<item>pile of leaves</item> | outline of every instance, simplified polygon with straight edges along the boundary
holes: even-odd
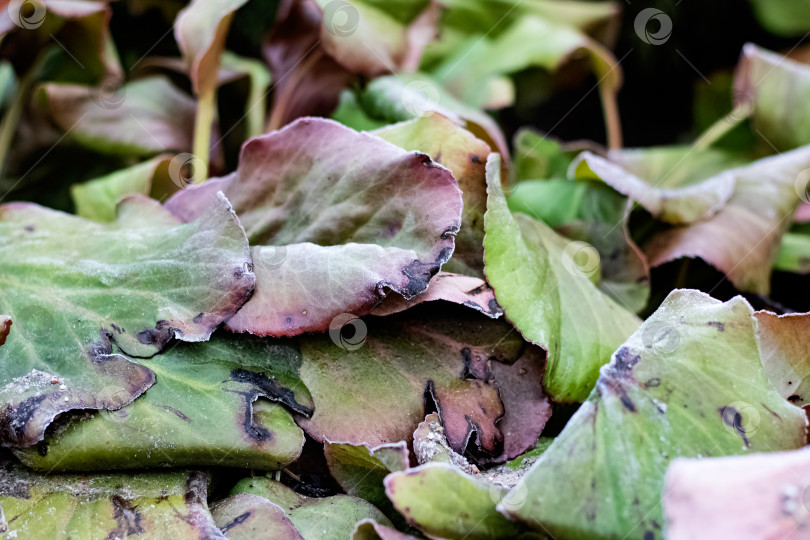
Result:
[[[621,31],[641,48],[663,46],[674,29],[669,14],[657,8],[571,0],[396,0],[215,0],[171,1],[11,0],[0,14],[0,415],[0,538],[499,539],[805,538],[810,530],[810,459],[805,402],[810,400],[810,315],[804,312],[810,254],[810,49],[797,45],[784,54],[746,44],[733,71],[715,74],[695,95],[699,135],[667,146],[624,148],[617,97],[623,69],[611,50]],[[591,85],[600,98],[606,142],[568,141],[502,120],[522,107]],[[751,2],[764,27],[778,36],[800,36],[810,29],[808,14],[787,1]],[[773,296],[780,283],[791,283],[793,294]]]

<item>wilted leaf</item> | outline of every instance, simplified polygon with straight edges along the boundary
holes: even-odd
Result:
[[[786,399],[798,406],[805,405],[810,399],[810,352],[807,347],[806,338],[810,329],[810,314],[788,314],[779,316],[768,311],[760,311],[755,314],[762,363],[769,380],[776,390]]]
[[[248,0],[194,0],[178,14],[174,27],[174,34],[189,70],[190,76],[195,93],[200,93],[203,89],[215,86],[220,65],[220,59],[224,49],[228,28],[234,12]]]
[[[118,89],[101,88],[69,84],[45,84],[43,90],[53,121],[76,142],[102,153],[121,155],[146,156],[172,150],[182,151],[191,149],[195,112],[195,105],[192,98],[178,89],[163,76],[154,76],[131,82]]]
[[[468,450],[485,460],[504,460],[515,457],[534,444],[551,411],[541,386],[543,364],[542,351],[525,343],[508,323],[491,320],[469,309],[448,304],[443,309],[418,307],[402,314],[363,321],[355,318],[329,335],[313,336],[301,341],[303,360],[300,376],[313,396],[315,411],[311,419],[298,421],[310,436],[319,441],[329,440],[368,446],[411,440],[414,429],[424,419],[426,391],[434,398],[451,445],[460,454]],[[479,408],[483,401],[495,401],[488,410]]]
[[[266,477],[244,478],[232,489],[231,494],[247,493],[260,496],[281,507],[300,534],[306,540],[343,540],[349,537],[354,529],[356,523],[364,519],[370,519],[387,526],[392,526],[389,520],[376,508],[364,500],[346,495],[337,495],[320,498],[306,497],[295,492],[281,483]]]
[[[159,199],[174,191],[178,190],[181,186],[172,184],[169,178],[168,168],[171,156],[162,155],[138,164],[83,183],[71,185],[71,194],[78,215],[87,219],[102,222],[111,222],[115,220],[117,203],[125,196],[136,193]],[[158,182],[153,181],[158,176]]]
[[[543,223],[521,214],[510,214],[502,191],[497,156],[492,155],[487,163],[488,179],[488,209],[486,214],[485,271],[506,316],[526,339],[548,350],[544,386],[553,399],[564,402],[585,400],[597,379],[599,367],[607,362],[611,353],[639,324],[637,318],[596,288],[589,276],[598,270],[598,255],[593,267],[593,249],[560,236]],[[576,258],[584,255],[588,260],[582,262]]]
[[[382,511],[394,522],[401,521],[401,517],[397,513],[386,496],[383,481],[389,473],[407,469],[410,464],[408,445],[403,441],[372,447],[339,443],[325,442],[324,447],[325,457],[331,474],[344,490],[346,494],[366,500]]]
[[[183,472],[120,474],[102,474],[90,476],[70,475],[38,475],[5,461],[0,470],[0,506],[2,510],[2,527],[8,538],[115,538],[133,537],[154,538],[196,538],[225,539],[215,525],[207,506],[208,477],[199,471]]]
[[[253,540],[259,538],[264,538],[276,540],[304,540],[281,507],[262,497],[245,493],[241,493],[215,503],[211,506],[211,512],[218,528],[230,540]]]
[[[806,105],[810,95],[810,66],[772,52],[750,43],[743,47],[741,59],[736,71],[734,84],[735,100],[738,104],[749,104],[753,106],[753,121],[758,134],[765,139],[768,145],[780,151],[784,151],[803,145],[810,144],[810,108]]]
[[[804,444],[806,435],[804,412],[785,401],[770,385],[762,368],[751,307],[739,296],[723,304],[698,291],[675,290],[646,322],[614,354],[609,365],[603,367],[594,392],[525,476],[500,503],[500,507],[511,516],[553,536],[570,539],[621,538],[662,539],[661,495],[665,471],[671,460],[677,457],[721,456],[798,448]]]
[[[16,327],[0,351],[3,411],[1,423],[3,444],[26,448],[41,439],[45,429],[57,414],[73,409],[119,409],[154,383],[153,372],[112,351],[110,339],[128,356],[149,357],[160,351],[172,337],[189,342],[206,340],[216,326],[233,314],[251,293],[254,281],[245,236],[226,200],[220,198],[209,214],[197,221],[184,225],[153,201],[134,196],[121,202],[117,221],[105,225],[22,202],[0,206],[0,273],[3,281],[0,312],[10,315]]]
[[[476,479],[446,464],[430,463],[409,470],[390,474],[385,479],[386,494],[410,524],[430,536],[456,540],[488,540],[494,538],[519,538],[524,527],[520,524],[509,520],[496,510],[496,503],[503,495],[504,489]]]
[[[144,364],[156,374],[157,382],[144,395],[122,409],[76,418],[49,431],[41,444],[16,454],[25,464],[40,470],[99,470],[142,467],[183,466],[229,466],[263,470],[281,469],[299,457],[304,440],[303,434],[288,411],[308,416],[312,414],[312,399],[297,374],[301,354],[291,346],[253,337],[224,334],[204,343],[176,346]]]
[[[664,487],[664,505],[667,522],[667,538],[671,540],[712,540],[718,538],[734,538],[740,540],[758,540],[768,538],[787,540],[806,539],[810,521],[810,450],[804,449],[788,452],[777,452],[746,456],[702,459],[676,459],[669,468]]]
[[[205,213],[212,197],[221,189],[232,202],[251,243],[262,246],[253,248],[258,283],[253,297],[227,325],[234,331],[279,336],[329,330],[332,319],[348,312],[360,317],[368,312],[391,290],[408,299],[426,290],[430,279],[452,255],[455,234],[459,228],[462,203],[459,187],[449,171],[434,164],[427,155],[406,151],[371,135],[356,132],[329,120],[301,119],[279,131],[252,140],[244,145],[236,175],[177,193],[166,206],[187,221]]]
[[[758,160],[747,166],[735,170],[735,185],[733,194],[723,209],[709,219],[686,226],[674,227],[656,235],[643,247],[652,267],[683,257],[701,258],[725,274],[731,283],[740,290],[764,294],[769,293],[771,269],[778,250],[781,236],[789,227],[791,219],[805,194],[810,166],[810,145],[786,153]]]
[[[610,161],[588,152],[584,152],[574,166],[578,176],[598,178],[639,204],[660,220],[674,224],[684,224],[709,218],[721,210],[732,196],[737,181],[751,174],[751,165],[734,169],[740,159],[725,151],[709,149],[700,151],[690,147],[658,147],[660,148],[614,151],[609,153]]]
[[[0,345],[4,345],[12,325],[12,319],[8,316],[0,315]]]
[[[400,312],[422,303],[441,300],[463,305],[475,309],[492,318],[499,318],[503,313],[501,307],[496,302],[493,291],[484,280],[474,277],[444,272],[440,272],[431,279],[428,290],[408,300],[392,295],[387,297],[370,314],[377,316],[384,316]]]
[[[431,156],[434,161],[448,168],[457,180],[462,193],[463,202],[462,225],[456,237],[453,257],[444,266],[445,271],[483,278],[483,261],[484,213],[486,209],[486,192],[485,161],[491,150],[488,145],[440,113],[434,113],[376,130],[374,134],[407,150],[423,152]]]

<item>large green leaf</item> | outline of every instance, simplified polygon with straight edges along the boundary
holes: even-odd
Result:
[[[698,291],[676,290],[669,295],[659,309],[615,352],[609,365],[603,367],[595,390],[527,474],[499,504],[505,513],[559,539],[635,538],[649,540],[662,537],[661,494],[666,468],[675,457],[723,456],[803,447],[806,438],[805,413],[782,398],[770,385],[761,364],[751,307],[739,296],[723,304]]]
[[[546,349],[547,357],[544,385],[552,399],[563,402],[584,400],[595,384],[599,367],[608,361],[610,355],[639,324],[637,318],[599,290],[588,277],[595,272],[592,259],[598,257],[579,242],[566,240],[543,223],[522,214],[511,214],[502,190],[497,156],[492,155],[487,165],[488,177],[488,207],[486,215],[485,258],[485,272],[506,315],[526,339]],[[583,262],[577,259],[583,256],[589,260]]]
[[[532,446],[551,413],[549,403],[542,390],[542,351],[525,343],[508,323],[489,319],[469,308],[449,305],[417,307],[404,313],[383,318],[354,319],[346,323],[346,330],[353,329],[354,335],[342,332],[310,337],[300,342],[303,360],[300,375],[313,397],[315,411],[311,419],[300,419],[299,424],[317,441],[334,441],[370,447],[412,439],[413,431],[424,418],[426,395],[436,403],[449,443],[459,454],[468,451],[483,461],[512,459]]]
[[[752,44],[746,44],[743,48],[742,56],[735,75],[734,87],[736,101],[740,104],[753,104],[753,122],[758,134],[764,139],[769,147],[783,151],[803,145],[810,144],[810,108],[806,105],[810,96],[810,66],[764,49]]]
[[[235,331],[278,336],[328,330],[334,318],[350,313],[357,317],[366,314],[391,290],[408,299],[426,290],[430,279],[453,252],[454,236],[460,226],[462,202],[458,184],[449,171],[433,163],[427,155],[404,150],[373,135],[358,133],[327,119],[301,119],[279,131],[251,140],[243,146],[236,175],[205,183],[202,188],[180,191],[166,205],[171,211],[189,221],[205,213],[220,188],[232,203],[253,245],[257,286],[254,296],[227,325]]]
[[[297,414],[311,415],[313,405],[309,393],[296,374],[300,364],[300,354],[294,347],[254,337],[218,334],[206,343],[176,346],[144,364],[156,374],[157,382],[144,395],[120,410],[79,417],[50,431],[43,442],[16,454],[25,464],[40,470],[99,470],[144,467],[179,466],[227,466],[257,469],[281,469],[299,457],[304,440],[303,434],[286,408]]]
[[[456,236],[454,256],[443,266],[446,271],[483,278],[483,245],[484,229],[483,216],[486,209],[486,194],[485,161],[491,150],[488,145],[440,113],[432,113],[413,120],[399,123],[374,131],[374,134],[407,150],[423,152],[431,156],[434,161],[448,168],[456,179],[462,192],[463,208],[461,228]]]
[[[808,499],[810,482],[810,450],[802,449],[788,452],[776,452],[742,456],[702,459],[681,458],[674,461],[668,470],[664,490],[664,505],[667,522],[666,532],[668,540],[710,540],[718,538],[799,540],[807,536],[807,522],[810,511]]]
[[[447,464],[431,463],[401,472],[394,472],[385,478],[386,494],[410,524],[418,528],[427,535],[452,540],[486,540],[494,538],[521,538],[524,527],[521,523],[509,520],[496,510],[496,503],[505,491],[498,486],[491,485],[470,476]]]
[[[0,206],[0,312],[10,316],[14,324],[5,345],[0,350],[0,367],[3,445],[27,447],[42,439],[45,428],[60,413],[74,409],[119,409],[154,383],[153,372],[112,351],[111,340],[127,355],[147,358],[159,352],[173,337],[185,341],[206,341],[216,326],[229,317],[244,303],[255,284],[245,236],[225,198],[220,198],[209,214],[192,223],[182,224],[156,202],[135,195],[122,201],[116,222],[101,224],[31,204],[15,203]]]
[[[364,500],[346,495],[337,495],[320,498],[312,498],[301,495],[281,483],[266,477],[256,477],[240,480],[232,490],[231,495],[246,493],[260,496],[281,507],[289,519],[295,526],[302,537],[306,540],[344,540],[350,536],[356,523],[364,519],[372,519],[381,524],[391,527],[391,522],[376,508]]]
[[[46,84],[42,91],[47,101],[49,112],[55,124],[65,132],[70,139],[99,152],[118,155],[146,156],[166,151],[186,151],[191,149],[195,112],[195,105],[192,98],[178,89],[163,76],[153,76],[132,82],[116,90],[69,84]]]
[[[777,253],[782,234],[787,230],[799,205],[806,196],[807,182],[807,171],[810,167],[810,145],[781,154],[758,160],[749,165],[734,170],[735,180],[734,192],[723,209],[707,220],[668,229],[655,235],[643,248],[653,267],[684,257],[701,258],[721,271],[737,289],[762,294],[769,293],[772,265]]]
[[[224,539],[207,508],[208,476],[197,471],[156,473],[81,475],[38,475],[5,461],[0,470],[0,506],[2,518],[2,528],[7,538],[39,538],[58,539],[81,538],[195,538]]]

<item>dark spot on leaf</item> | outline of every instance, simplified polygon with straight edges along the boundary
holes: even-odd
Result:
[[[614,361],[615,373],[620,376],[629,376],[632,369],[639,361],[642,357],[639,355],[633,355],[628,347],[621,347],[614,355]]]
[[[125,333],[125,330],[113,323],[111,326],[117,333],[121,334]]]
[[[417,259],[406,266],[402,271],[409,281],[402,291],[399,291],[407,300],[418,294],[425,291],[431,278],[437,273],[442,264],[449,259],[453,251],[453,247],[448,247],[442,249],[435,261],[431,262],[424,262]]]
[[[204,317],[204,313],[201,312],[192,319],[194,323],[198,324],[201,323]]]
[[[655,540],[655,533],[652,531],[645,531],[644,534],[644,540]]]
[[[110,498],[113,506],[113,516],[116,522],[116,528],[107,535],[106,540],[110,540],[143,534],[142,522],[143,516],[130,502],[117,495],[114,495]]]
[[[763,403],[760,404],[773,416],[780,421],[782,420],[781,416],[771,409],[766,405]]]
[[[476,154],[470,154],[469,157],[471,162],[477,164],[481,163],[481,161],[480,157]]]
[[[794,394],[787,398],[790,402],[794,403],[802,401],[802,399],[799,395],[795,394]]]
[[[724,323],[716,321],[711,321],[706,324],[709,326],[715,327],[719,332],[723,332],[725,331],[725,327]]]
[[[174,414],[183,421],[187,423],[192,423],[191,419],[179,410],[173,407],[166,405],[157,405],[157,406]]]
[[[652,378],[647,381],[643,385],[647,388],[652,388],[659,387],[661,383],[661,382],[660,378]]]
[[[467,292],[466,294],[474,296],[480,294],[486,290],[485,284],[480,286],[475,288]]]
[[[35,227],[33,225],[29,225],[24,227],[24,230],[28,232],[33,232],[35,231]]]
[[[155,328],[151,329],[145,329],[137,334],[137,338],[139,342],[145,345],[153,345],[160,349],[162,349],[174,336],[175,329],[171,327],[169,321],[162,320],[157,322]]]
[[[731,406],[721,407],[719,410],[723,423],[729,427],[733,428],[737,435],[742,439],[746,446],[750,448],[750,442],[747,437],[746,430],[743,424],[744,420],[741,413],[736,408]]]
[[[236,526],[240,525],[250,518],[252,512],[245,512],[235,518],[224,526],[219,528],[222,533],[225,533],[232,528]]]

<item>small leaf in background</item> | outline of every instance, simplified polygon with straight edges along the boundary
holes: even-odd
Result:
[[[807,184],[810,179],[810,145],[782,154],[761,159],[735,170],[735,185],[733,194],[724,207],[711,218],[684,226],[674,227],[658,233],[642,247],[653,267],[684,257],[701,258],[725,274],[729,281],[740,290],[764,294],[769,293],[772,264],[777,254],[782,234],[789,228],[791,219],[802,201],[808,198]]]
[[[166,205],[171,211],[187,221],[203,214],[219,189],[231,200],[252,245],[258,284],[252,298],[227,325],[235,331],[274,336],[292,336],[307,332],[325,332],[334,318],[347,312],[359,317],[369,312],[390,290],[408,299],[426,290],[430,279],[452,255],[455,234],[460,226],[462,202],[458,184],[449,171],[433,163],[427,155],[406,151],[374,136],[353,131],[330,120],[301,119],[279,131],[251,140],[243,148],[236,176],[208,183],[203,188],[180,191]]]
[[[82,145],[102,153],[119,155],[148,156],[168,151],[188,151],[192,149],[195,106],[193,99],[178,89],[167,79],[161,76],[153,76],[128,83],[119,89],[109,89],[78,85],[49,83],[43,87],[42,92],[52,119],[71,139]]]
[[[3,511],[0,524],[9,538],[120,538],[134,536],[153,538],[207,538],[219,540],[226,538],[217,528],[207,506],[209,476],[198,471],[182,472],[147,472],[120,474],[99,474],[91,476],[60,474],[40,475],[4,461],[0,470],[0,505]]]
[[[410,466],[408,445],[403,441],[372,447],[339,443],[332,443],[327,441],[324,445],[325,458],[331,474],[342,488],[346,494],[366,500],[379,509],[399,526],[405,525],[400,515],[396,512],[385,494],[383,480],[391,472],[403,471]]]
[[[483,278],[483,259],[484,213],[486,209],[486,190],[485,163],[491,149],[488,145],[440,113],[430,113],[414,120],[402,122],[376,130],[374,134],[407,150],[426,153],[436,162],[448,168],[456,179],[462,192],[463,208],[461,228],[456,236],[453,256],[443,267],[446,271]]]
[[[810,351],[807,347],[806,338],[810,329],[810,314],[792,314],[778,315],[765,311],[755,312],[760,350],[763,366],[772,385],[785,399],[798,406],[806,405],[810,399]]]
[[[324,539],[329,540],[342,540],[349,537],[354,529],[356,523],[364,519],[371,519],[385,526],[392,526],[391,522],[376,508],[364,500],[346,495],[336,495],[319,498],[306,497],[295,492],[281,483],[266,477],[257,477],[241,479],[231,491],[231,495],[246,493],[259,496],[281,507],[288,518],[295,526],[302,537],[306,540]]]
[[[0,206],[0,265],[3,283],[0,310],[12,318],[15,328],[0,351],[3,385],[0,395],[4,403],[2,444],[27,447],[42,439],[44,431],[57,414],[76,408],[119,409],[154,384],[154,373],[112,350],[111,339],[126,354],[143,358],[155,355],[173,338],[188,341],[206,341],[215,327],[233,314],[244,302],[255,284],[246,239],[227,201],[222,199],[200,220],[184,225],[153,201],[136,195],[120,203],[117,221],[103,225],[32,204],[13,203]]]
[[[213,504],[211,508],[211,512],[218,528],[230,540],[252,540],[258,538],[265,538],[277,540],[306,540],[300,534],[281,507],[262,497],[246,493],[240,493]]]
[[[426,391],[437,397],[440,417],[449,435],[457,437],[451,441],[454,451],[463,454],[467,451],[482,461],[504,461],[517,456],[533,445],[551,413],[549,403],[538,382],[542,380],[542,351],[525,343],[507,323],[490,319],[468,308],[448,304],[442,307],[418,307],[386,318],[352,319],[332,335],[310,336],[300,342],[303,360],[300,377],[313,396],[315,411],[311,419],[299,419],[299,424],[315,440],[370,446],[411,440],[415,428],[424,419]],[[499,396],[504,417],[496,410],[467,406],[481,399],[491,400]],[[494,438],[483,439],[485,433]]]
[[[12,323],[12,319],[8,316],[0,315],[0,345],[6,344],[5,343],[8,335],[11,329]]]
[[[115,220],[117,203],[125,196],[136,193],[149,196],[159,200],[184,186],[170,183],[168,168],[172,156],[162,155],[152,159],[89,181],[79,184],[74,184],[71,189],[71,194],[76,210],[77,215],[90,220],[102,222],[111,222]]]
[[[735,97],[738,104],[753,104],[753,122],[758,135],[763,138],[769,147],[778,151],[784,151],[810,143],[810,109],[805,105],[810,95],[810,66],[764,49],[753,44],[746,44],[743,48],[741,59],[736,71],[734,83]]]
[[[724,304],[698,291],[676,290],[614,354],[610,363],[602,368],[595,390],[526,475],[499,504],[506,514],[550,535],[572,539],[620,538],[663,539],[663,516],[660,501],[666,468],[677,457],[721,456],[799,448],[806,442],[805,412],[784,400],[771,386],[762,367],[752,309],[740,296]]]
[[[107,411],[62,422],[47,434],[43,443],[16,453],[23,463],[38,470],[98,470],[142,467],[189,466],[242,467],[260,470],[279,470],[300,457],[304,436],[290,413],[308,416],[312,414],[312,399],[297,374],[301,361],[299,352],[292,346],[250,336],[233,335],[225,333],[200,344],[180,344],[142,364],[155,373],[157,383],[131,404],[116,411]],[[110,392],[116,394],[112,384]]]
[[[547,356],[544,388],[555,401],[567,402],[584,400],[595,384],[600,366],[607,362],[612,352],[637,328],[639,321],[635,316],[596,288],[590,276],[599,274],[599,253],[580,242],[570,241],[559,235],[543,223],[521,214],[511,214],[502,190],[497,155],[487,162],[488,178],[488,207],[486,215],[485,258],[485,272],[506,317],[526,339],[546,349]]]
[[[787,452],[776,452],[745,456],[699,459],[679,458],[668,469],[663,492],[667,538],[671,540],[706,540],[718,538],[734,538],[740,540],[757,540],[765,538],[778,538],[784,540],[798,540],[806,537],[810,521],[810,450],[803,449]]]
[[[578,176],[600,179],[619,192],[637,202],[659,220],[674,224],[684,224],[710,218],[722,209],[731,197],[739,177],[746,174],[746,168],[731,169],[739,163],[739,158],[724,151],[710,149],[700,150],[690,147],[663,147],[650,149],[625,150],[609,153],[609,160],[587,152],[583,153],[574,164]]]

